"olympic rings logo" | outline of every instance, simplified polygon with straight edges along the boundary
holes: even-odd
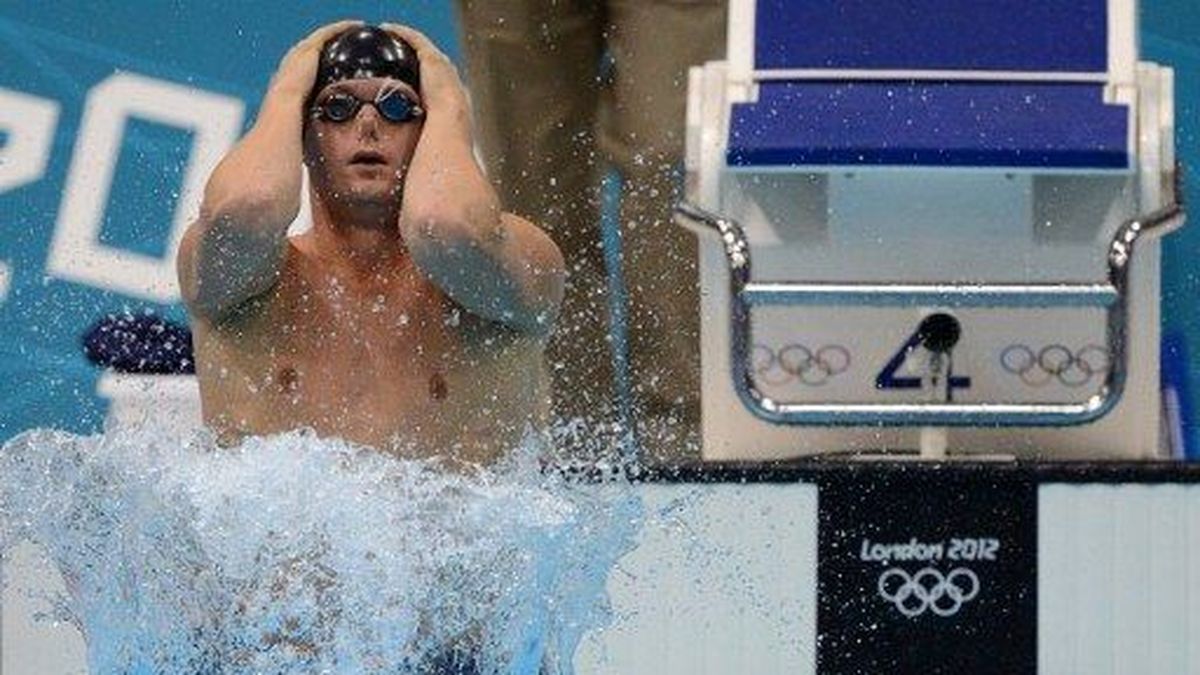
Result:
[[[834,377],[849,370],[851,358],[849,350],[840,345],[825,345],[814,352],[803,345],[791,343],[776,351],[767,346],[759,344],[754,347],[753,367],[756,381],[775,386],[783,385],[795,381],[812,386],[821,386]]]
[[[949,617],[958,613],[962,606],[976,597],[981,587],[979,579],[974,572],[966,568],[956,568],[946,575],[931,567],[926,567],[912,575],[900,568],[891,568],[882,573],[878,581],[878,592],[882,599],[895,605],[898,611],[906,617],[913,618],[930,611],[941,617]]]
[[[1032,348],[1022,344],[1013,344],[1004,349],[1000,356],[1000,364],[1004,371],[1018,377],[1026,384],[1032,386],[1042,386],[1054,380],[1068,387],[1077,388],[1090,382],[1094,376],[1106,373],[1110,365],[1109,353],[1105,348],[1093,344],[1087,345],[1073,352],[1067,347],[1060,344],[1052,344],[1044,347],[1035,354]]]

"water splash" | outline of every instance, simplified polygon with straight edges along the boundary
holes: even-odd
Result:
[[[630,546],[640,518],[640,506],[624,483],[583,484],[538,468],[536,444],[530,443],[497,467],[466,472],[448,470],[443,462],[403,460],[302,432],[248,440],[236,449],[219,449],[205,433],[182,438],[148,426],[85,437],[50,431],[30,431],[8,442],[0,453],[0,550],[6,557],[24,540],[41,545],[63,573],[71,592],[55,601],[86,636],[91,673],[399,673],[571,673],[573,654],[584,633],[608,620],[604,585],[611,566]]]

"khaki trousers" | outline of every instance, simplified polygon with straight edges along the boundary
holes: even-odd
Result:
[[[558,416],[603,422],[615,419],[616,399],[607,285],[599,216],[600,178],[614,168],[624,184],[620,209],[621,269],[626,287],[631,398],[643,451],[655,459],[677,459],[697,445],[699,420],[699,315],[695,236],[670,222],[681,184],[688,67],[724,56],[726,13],[724,0],[457,0],[469,85],[484,162],[506,208],[544,227],[561,248],[568,264],[568,288],[557,331],[548,348]]]

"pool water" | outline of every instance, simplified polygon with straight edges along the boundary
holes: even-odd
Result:
[[[15,437],[0,451],[0,549],[7,555],[29,540],[44,548],[68,582],[69,593],[46,599],[53,619],[75,622],[86,637],[90,673],[432,672],[452,661],[469,664],[471,673],[568,673],[582,634],[609,621],[604,584],[616,559],[630,549],[641,519],[641,506],[624,481],[585,486],[540,466],[544,443],[531,439],[497,467],[470,470],[452,469],[439,459],[405,460],[302,432],[248,440],[236,449],[220,449],[203,431],[184,436],[142,425],[90,436],[38,430]]]

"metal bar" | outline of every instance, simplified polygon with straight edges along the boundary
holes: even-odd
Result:
[[[1084,402],[1074,403],[926,403],[922,402],[900,403],[780,403],[764,398],[761,418],[785,424],[833,426],[965,426],[972,425],[963,418],[969,415],[985,415],[995,417],[1020,416],[1020,426],[1040,426],[1061,425],[1063,416],[1092,416],[1104,409],[1106,402],[1102,395],[1097,395]],[[981,424],[987,426],[1012,426],[1001,421],[991,420]]]
[[[675,207],[677,222],[704,235],[715,234],[723,244],[730,273],[731,307],[731,367],[736,392],[750,411],[760,418],[778,424],[836,426],[850,425],[925,426],[1059,426],[1084,424],[1102,417],[1116,405],[1123,393],[1127,374],[1128,271],[1137,241],[1148,235],[1160,236],[1181,226],[1185,215],[1177,196],[1175,202],[1164,208],[1123,223],[1110,243],[1108,255],[1108,283],[984,284],[842,284],[799,282],[752,282],[750,250],[744,231],[737,221],[684,202]],[[875,403],[800,403],[775,401],[759,391],[751,373],[750,308],[767,305],[943,306],[1006,307],[1105,307],[1110,368],[1099,392],[1083,402]]]
[[[1035,284],[983,284],[975,285],[890,283],[882,284],[797,283],[790,282],[756,282],[745,285],[741,295],[750,306],[769,305],[851,305],[879,307],[928,306],[1046,307],[1051,306],[1108,307],[1118,302],[1118,294],[1110,284],[1081,284],[1059,283]]]

